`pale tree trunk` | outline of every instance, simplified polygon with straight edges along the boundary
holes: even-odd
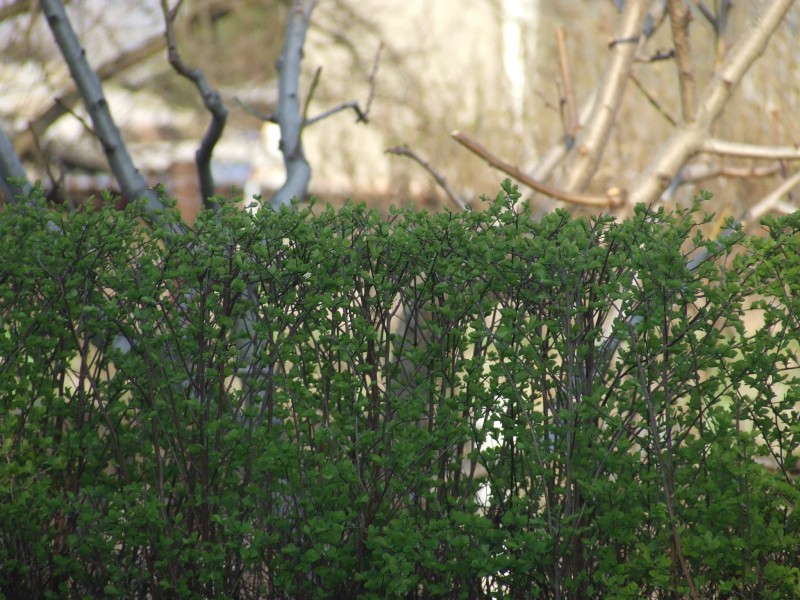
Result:
[[[18,201],[18,196],[28,196],[30,192],[30,185],[25,181],[26,175],[24,168],[19,159],[10,140],[7,136],[2,128],[0,128],[0,190],[6,198],[8,202],[13,204]],[[13,180],[23,182],[21,185]]]
[[[61,52],[82,97],[93,124],[95,133],[100,141],[112,172],[120,186],[123,196],[130,201],[145,198],[149,210],[162,210],[164,206],[154,192],[148,189],[145,179],[136,168],[112,116],[99,79],[89,64],[84,51],[67,16],[63,3],[59,0],[40,0],[41,9],[46,18]]]
[[[286,179],[284,185],[276,192],[271,201],[274,207],[288,206],[293,199],[302,200],[306,193],[311,175],[311,168],[305,156],[301,138],[305,117],[301,109],[300,80],[301,64],[306,34],[310,21],[311,14],[316,4],[316,0],[293,0],[286,30],[283,48],[279,61],[279,94],[277,118],[281,133],[280,147],[283,157],[286,170]]]

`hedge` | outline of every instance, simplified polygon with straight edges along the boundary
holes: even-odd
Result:
[[[702,235],[708,199],[676,212],[639,206],[628,219],[574,217],[561,209],[538,221],[513,207],[520,195],[508,182],[484,210],[457,214],[398,211],[388,217],[355,205],[332,209],[244,211],[229,201],[201,215],[194,227],[179,226],[176,215],[149,216],[141,206],[65,212],[46,207],[40,198],[0,211],[0,591],[6,598],[502,598],[784,598],[800,595],[797,500],[791,453],[798,445],[798,319],[800,309],[800,216],[765,221],[758,236],[733,227],[715,240]],[[774,454],[778,472],[766,471],[752,457]],[[758,328],[744,327],[751,312],[762,321]]]

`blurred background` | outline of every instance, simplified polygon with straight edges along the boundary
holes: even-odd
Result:
[[[369,0],[318,0],[307,39],[301,88],[307,96],[318,68],[319,76],[307,109],[309,118],[349,101],[370,102],[369,123],[357,123],[355,111],[344,110],[305,128],[304,146],[313,170],[309,193],[337,205],[349,197],[383,209],[412,204],[429,210],[458,209],[420,164],[385,150],[405,145],[438,172],[465,201],[496,193],[504,176],[451,139],[453,129],[468,133],[500,158],[531,174],[548,150],[565,142],[564,87],[559,65],[556,30],[563,28],[578,108],[588,100],[605,68],[623,2],[606,0]],[[160,0],[84,0],[66,5],[92,65],[102,77],[109,104],[138,167],[152,184],[162,183],[175,198],[189,221],[201,204],[193,156],[210,119],[195,88],[173,71],[167,60]],[[278,126],[263,119],[277,108],[277,62],[291,3],[281,0],[186,0],[177,22],[177,43],[185,61],[201,70],[221,93],[230,112],[228,126],[214,154],[214,174],[219,193],[270,196],[285,179]],[[73,83],[35,1],[1,0],[0,17],[0,121],[33,180],[39,180],[62,201],[78,203],[115,183],[108,173],[103,152],[91,134],[86,114],[73,94]],[[617,121],[587,192],[603,194],[610,187],[625,188],[646,164],[680,119],[680,96],[676,62],[669,56],[673,43],[668,21],[638,50],[634,83],[627,85]],[[798,143],[799,7],[795,4],[713,128],[714,138],[771,146],[794,146]],[[711,174],[671,191],[663,200],[684,205],[701,187],[714,193],[717,213],[737,217],[793,174],[791,162],[697,156],[691,161]],[[764,1],[737,2],[687,2],[693,20],[689,28],[698,90],[702,90],[727,50],[750,28]],[[539,214],[560,204],[522,188]],[[724,17],[724,27],[713,27],[703,11]],[[555,183],[565,174],[556,167],[547,177]],[[791,195],[782,198],[783,211],[795,204]],[[575,208],[586,214],[600,209]]]

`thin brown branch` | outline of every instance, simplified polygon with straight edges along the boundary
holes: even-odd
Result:
[[[430,174],[436,182],[444,191],[448,197],[452,201],[462,210],[471,210],[471,208],[449,184],[444,176],[442,175],[427,162],[405,145],[385,149],[385,153],[406,157],[412,160],[418,164]]]
[[[339,112],[352,109],[357,115],[356,123],[369,123],[369,113],[374,97],[374,93],[376,85],[376,76],[380,58],[383,48],[383,43],[381,43],[376,53],[368,80],[369,86],[368,96],[363,109],[359,103],[354,100],[340,104],[321,113],[311,118],[307,118],[307,111],[311,97],[318,81],[320,69],[317,69],[306,102],[305,109],[303,115],[303,127],[309,126],[325,119]]]
[[[684,4],[683,0],[668,0],[668,8],[676,57],[680,87],[680,93],[683,122],[688,123],[693,122],[696,108],[696,86],[693,71],[689,33],[689,28],[692,18],[690,8]]]
[[[571,149],[561,141],[552,145],[545,153],[531,172],[531,176],[538,181],[546,181],[566,157]],[[665,20],[666,10],[663,2],[657,1],[652,3],[645,19],[645,26],[642,31],[643,36],[648,39],[658,31]],[[578,126],[579,130],[588,122],[595,109],[602,85],[601,81],[593,89],[586,99],[582,102],[578,117],[579,121]]]
[[[645,97],[651,106],[669,122],[673,127],[677,126],[677,122],[660,104],[656,98],[649,93],[640,81],[635,75],[631,75],[631,80],[637,88]]]
[[[318,66],[315,70],[305,101],[302,113],[302,121],[305,126],[309,124],[308,115],[309,107],[318,86],[321,74],[322,67]]]
[[[717,20],[715,16],[702,0],[694,0],[695,5],[699,11],[709,23],[715,31],[718,29]]]
[[[565,131],[565,138],[570,146],[574,140],[578,129],[578,118],[573,79],[570,68],[566,40],[566,34],[563,27],[557,27],[556,32],[560,74],[564,90],[563,98],[566,106]]]
[[[470,151],[483,159],[491,166],[505,173],[514,179],[542,194],[562,201],[578,205],[599,208],[606,208],[617,207],[625,203],[625,195],[617,188],[611,188],[605,197],[577,193],[559,189],[534,179],[516,167],[496,157],[478,142],[462,132],[454,131],[451,135],[454,139]]]

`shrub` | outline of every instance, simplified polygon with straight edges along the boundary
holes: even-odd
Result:
[[[519,195],[509,183],[484,212],[433,215],[406,211],[383,217],[356,205],[319,213],[263,210],[254,216],[223,202],[217,214],[202,214],[194,228],[155,222],[138,208],[60,213],[36,203],[0,212],[0,540],[0,591],[8,597],[297,598],[330,597],[532,597],[547,598],[786,597],[800,593],[795,484],[788,455],[797,445],[799,266],[799,216],[764,222],[765,236],[747,238],[740,230],[714,241],[700,235],[699,206],[673,213],[639,207],[628,220],[574,218],[560,210],[537,222],[508,208]],[[774,452],[783,471],[771,474],[752,462],[754,454]],[[763,315],[764,327],[748,332],[742,319],[752,309]]]

